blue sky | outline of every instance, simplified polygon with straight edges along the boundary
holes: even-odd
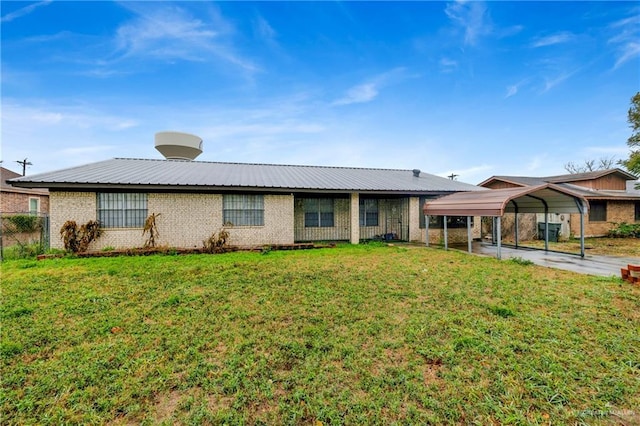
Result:
[[[214,2],[21,2],[2,1],[2,166],[19,171],[18,159],[29,158],[28,175],[116,157],[163,158],[154,148],[154,132],[172,130],[194,133],[204,139],[204,152],[197,160],[418,169],[443,176],[456,173],[461,181],[477,183],[492,175],[545,175],[565,173],[564,163],[604,157],[627,158],[626,141],[631,132],[626,119],[631,97],[640,89],[640,5],[636,2]]]

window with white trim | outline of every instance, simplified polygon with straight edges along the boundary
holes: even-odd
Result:
[[[29,198],[29,211],[30,215],[37,215],[40,211],[40,199],[38,198]]]
[[[378,226],[379,222],[378,218],[379,214],[378,199],[370,199],[360,198],[359,203],[359,222],[360,226],[364,227],[369,226]]]
[[[147,214],[147,193],[97,193],[97,216],[101,227],[106,228],[143,228]]]
[[[334,227],[334,200],[330,198],[308,198],[303,200],[304,209],[305,227]]]
[[[264,226],[264,196],[261,194],[227,194],[223,196],[223,220],[225,224],[228,223],[234,226]]]

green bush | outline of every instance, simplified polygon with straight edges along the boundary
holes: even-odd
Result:
[[[624,222],[619,223],[612,223],[615,227],[608,231],[608,236],[615,238],[640,238],[640,223],[631,224]]]
[[[13,233],[30,233],[35,232],[40,230],[41,226],[41,222],[39,216],[23,215],[6,216],[5,218],[6,222],[5,227],[8,228],[2,231]]]

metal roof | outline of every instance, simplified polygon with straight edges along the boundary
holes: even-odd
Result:
[[[588,205],[586,199],[581,195],[554,184],[544,184],[542,185],[501,189],[479,192],[461,192],[445,196],[426,202],[423,209],[425,215],[444,216],[503,216],[505,212],[514,213],[517,207],[517,213],[545,213],[545,202],[548,207],[548,212],[559,213],[580,213],[584,206]]]
[[[489,191],[484,188],[422,172],[416,177],[412,170],[263,164],[138,159],[117,158],[56,171],[19,178],[11,181],[14,186],[79,189],[122,188],[133,189],[195,190],[266,190],[279,192],[290,191],[351,191],[389,193],[435,193],[465,191]]]

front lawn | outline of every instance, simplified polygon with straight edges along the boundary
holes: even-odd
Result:
[[[361,245],[308,251],[200,255],[7,261],[2,264],[1,424],[223,424],[576,424],[609,424],[638,421],[640,412],[640,288],[613,278],[600,278],[451,251]]]

